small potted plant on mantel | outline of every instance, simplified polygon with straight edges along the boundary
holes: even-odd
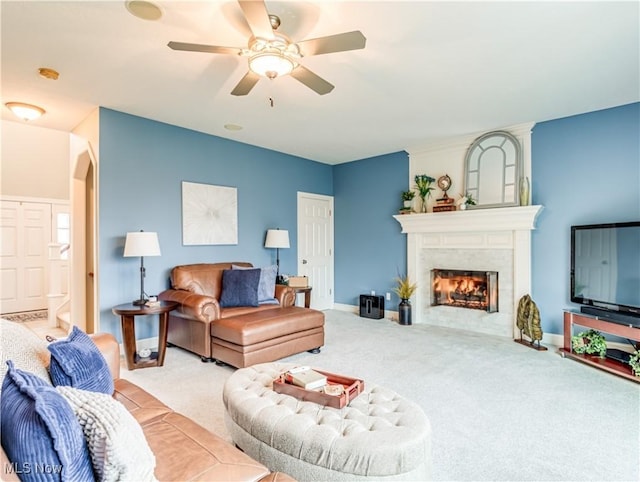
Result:
[[[468,206],[472,205],[476,205],[476,201],[473,198],[471,194],[467,193],[466,195],[461,197],[458,201],[457,204],[459,209],[462,210],[466,210]]]
[[[412,320],[411,305],[409,300],[417,288],[416,284],[411,282],[407,274],[406,276],[398,276],[396,279],[397,286],[393,290],[398,295],[401,300],[398,306],[399,318],[399,324],[404,325],[412,325]]]
[[[403,207],[399,210],[400,214],[407,214],[412,212],[412,208],[413,200],[415,196],[415,192],[410,190],[408,191],[403,191],[402,194]]]

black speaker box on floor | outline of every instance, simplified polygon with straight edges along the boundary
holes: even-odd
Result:
[[[375,319],[379,319],[384,318],[384,296],[366,295],[360,295],[360,316],[363,317]]]

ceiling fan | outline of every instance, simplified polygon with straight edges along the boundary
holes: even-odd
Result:
[[[171,41],[167,45],[174,50],[237,55],[248,57],[249,70],[232,91],[231,95],[240,96],[247,95],[262,76],[273,80],[279,76],[289,75],[321,95],[331,92],[334,86],[299,63],[300,59],[307,56],[361,49],[365,47],[366,39],[360,31],[354,31],[297,42],[293,42],[286,36],[276,31],[280,24],[279,16],[268,14],[264,0],[237,0],[253,34],[249,40],[247,49],[177,42]]]

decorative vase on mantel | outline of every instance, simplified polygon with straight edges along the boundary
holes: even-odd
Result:
[[[410,301],[407,299],[402,299],[398,306],[399,320],[399,325],[412,325],[412,314]]]
[[[420,212],[423,213],[427,213],[427,202],[426,197],[420,197],[421,203]]]
[[[528,206],[530,202],[530,185],[528,177],[525,176],[520,179],[519,194],[519,200],[521,206]]]

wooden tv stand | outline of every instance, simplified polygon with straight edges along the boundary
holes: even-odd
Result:
[[[613,359],[603,358],[597,356],[582,354],[577,354],[572,351],[571,340],[574,325],[590,328],[600,332],[614,335],[631,340],[635,341],[637,347],[640,342],[640,329],[630,326],[611,321],[592,315],[570,311],[564,311],[564,346],[560,350],[562,356],[573,359],[634,381],[640,384],[640,378],[633,374],[630,366]]]

